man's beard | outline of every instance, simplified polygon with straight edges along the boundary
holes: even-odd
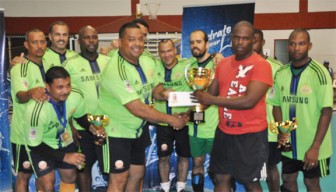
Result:
[[[196,58],[202,58],[205,54],[207,52],[203,51],[205,52],[201,52],[198,54],[194,54],[194,52],[192,52],[192,55]]]

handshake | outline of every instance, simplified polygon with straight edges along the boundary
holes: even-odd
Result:
[[[189,117],[189,113],[187,112],[183,112],[183,113],[176,114],[178,113],[176,113],[172,115],[172,120],[171,122],[168,118],[168,122],[171,127],[173,127],[174,130],[180,130],[185,127],[187,122],[188,122],[190,118]]]

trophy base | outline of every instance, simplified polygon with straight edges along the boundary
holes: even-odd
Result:
[[[280,150],[283,152],[288,152],[292,151],[292,148],[290,142],[288,142],[284,145],[281,145]]]
[[[203,123],[205,122],[204,118],[205,118],[204,114],[205,116],[204,112],[200,112],[192,111],[190,113],[190,122],[194,122],[196,124]]]
[[[106,139],[101,137],[99,137],[95,135],[94,136],[94,143],[97,145],[102,145],[106,144]]]

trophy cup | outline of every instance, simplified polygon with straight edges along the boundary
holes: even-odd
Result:
[[[289,120],[281,122],[271,122],[270,125],[270,130],[272,133],[279,134],[279,132],[284,133],[285,133],[289,134],[291,131],[296,129],[298,124],[298,123],[295,117],[294,119],[293,117],[292,121]],[[288,152],[292,150],[290,140],[288,139],[285,144],[280,146],[280,150],[284,152]]]
[[[88,113],[87,117],[89,122],[95,125],[96,127],[101,128],[107,126],[109,123],[109,117],[106,115],[93,115],[90,113]],[[103,136],[94,135],[94,141],[96,145],[102,145],[106,143],[106,138],[102,137]]]
[[[197,67],[199,68],[194,68],[190,67],[190,64],[186,66],[185,73],[185,77],[188,84],[194,91],[198,90],[203,91],[205,91],[211,83],[214,77],[214,75],[213,70],[207,68]],[[198,104],[192,108],[190,115],[190,121],[191,121],[197,124],[202,122],[206,122],[204,120],[204,114],[205,116],[204,110],[204,106],[200,104]]]

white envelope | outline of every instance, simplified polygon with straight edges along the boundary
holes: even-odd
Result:
[[[193,92],[169,92],[168,101],[168,105],[169,107],[186,106],[194,106],[200,103],[193,103],[190,97],[192,93]]]

